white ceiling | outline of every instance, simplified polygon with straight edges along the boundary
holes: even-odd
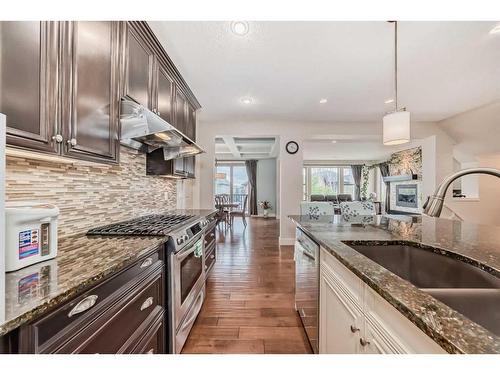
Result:
[[[216,159],[221,160],[235,160],[258,159],[276,158],[279,150],[278,140],[273,137],[244,137],[222,136],[215,139],[215,149]]]
[[[380,121],[385,111],[392,108],[383,102],[393,95],[393,24],[383,22],[250,22],[250,32],[241,38],[230,31],[230,22],[149,22],[153,30],[203,106],[199,119],[207,121],[236,120],[353,121]],[[488,32],[497,22],[399,22],[399,77],[400,103],[409,109],[415,121],[437,121],[493,101],[500,98],[500,34],[492,35]],[[238,99],[246,96],[254,97],[254,104],[243,105]],[[328,98],[328,103],[319,105],[319,98]]]

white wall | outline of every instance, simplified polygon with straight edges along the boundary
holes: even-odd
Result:
[[[500,133],[500,100],[487,105],[464,112],[452,117],[442,120],[436,124],[449,134],[456,142],[455,149],[463,155],[473,156],[500,153],[500,143],[498,140]],[[473,160],[459,160],[460,161],[475,161]]]
[[[258,160],[257,165],[257,200],[258,202],[266,200],[271,203],[271,208],[269,211],[270,215],[276,215],[277,178],[276,170],[277,160],[274,158],[271,159],[262,159]],[[263,214],[263,210],[259,205],[258,210],[258,214],[261,215]]]
[[[447,198],[446,205],[458,214],[463,220],[483,224],[500,226],[500,179],[492,176],[478,175],[479,185],[479,198],[473,199],[453,199]],[[491,167],[500,169],[500,155],[482,156],[478,157],[478,164],[483,167]]]
[[[460,163],[460,168],[483,167],[491,167],[500,169],[500,144],[499,140],[500,128],[500,100],[490,104],[470,110],[439,122],[437,124],[454,138],[455,144],[452,151],[454,156]],[[461,177],[461,184],[463,192],[467,195],[467,199],[453,199],[448,196],[445,204],[466,221],[470,221],[478,223],[500,225],[500,179],[491,176],[475,175]]]
[[[286,216],[299,212],[299,203],[302,197],[302,146],[295,157],[286,153],[284,145],[290,140],[297,141],[301,147],[303,141],[315,137],[325,136],[330,138],[350,136],[375,137],[382,141],[382,123],[310,123],[288,122],[262,121],[207,122],[199,121],[197,125],[197,142],[205,149],[205,153],[197,156],[197,178],[195,182],[193,197],[193,207],[208,208],[213,208],[213,201],[215,154],[215,145],[214,140],[216,136],[269,136],[280,137],[280,149],[278,154],[279,164],[278,202],[280,225],[280,236],[284,244],[294,236],[294,227]],[[452,144],[450,138],[434,123],[412,123],[412,137],[415,141],[403,148],[408,148],[420,145],[427,144],[430,154],[437,155],[435,147],[440,143],[448,143]],[[445,169],[440,166],[441,161],[433,161],[429,159],[427,173],[430,173],[427,186],[423,187],[424,192],[433,192],[435,188],[436,174],[441,173]],[[437,139],[430,141],[426,139],[433,136]]]
[[[279,245],[293,245],[295,236],[295,226],[288,218],[289,215],[296,215],[300,213],[300,203],[302,199],[303,163],[302,144],[302,140],[295,137],[283,136],[280,139],[280,190],[279,194],[280,206],[280,228]],[[285,150],[286,144],[290,141],[298,142],[299,148],[298,152],[292,155],[288,154]]]

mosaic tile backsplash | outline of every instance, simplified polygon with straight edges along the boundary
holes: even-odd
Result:
[[[59,236],[64,237],[85,232],[90,228],[139,216],[176,208],[176,182],[162,177],[154,176],[146,176],[146,158],[143,154],[122,146],[120,156],[120,165],[95,164],[78,162],[66,164],[55,161],[47,161],[33,160],[15,156],[7,156],[6,164],[6,201],[32,201],[56,204],[60,208],[59,223]]]

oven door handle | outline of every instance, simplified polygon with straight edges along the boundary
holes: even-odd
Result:
[[[181,331],[190,325],[197,317],[202,307],[204,299],[204,290],[202,289],[199,294],[195,303],[192,309],[192,314],[182,325],[182,326],[179,331]]]
[[[202,246],[202,244],[197,245],[201,240],[201,238],[198,238],[196,241],[192,242],[192,243],[187,249],[183,250],[177,254],[176,253],[176,257],[179,262],[183,260],[192,253],[194,252]],[[200,256],[202,255],[201,252],[202,252],[200,248]]]
[[[195,246],[191,246],[191,247],[185,250],[184,250],[176,255],[177,260],[180,261],[184,260],[185,258],[195,251]]]

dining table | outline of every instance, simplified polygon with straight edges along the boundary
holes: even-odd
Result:
[[[217,203],[215,206],[216,209],[220,210],[220,209],[224,210],[225,209],[237,208],[241,205],[238,203],[231,203],[227,202],[229,203]],[[231,226],[231,220],[225,220],[225,223],[229,226]]]

